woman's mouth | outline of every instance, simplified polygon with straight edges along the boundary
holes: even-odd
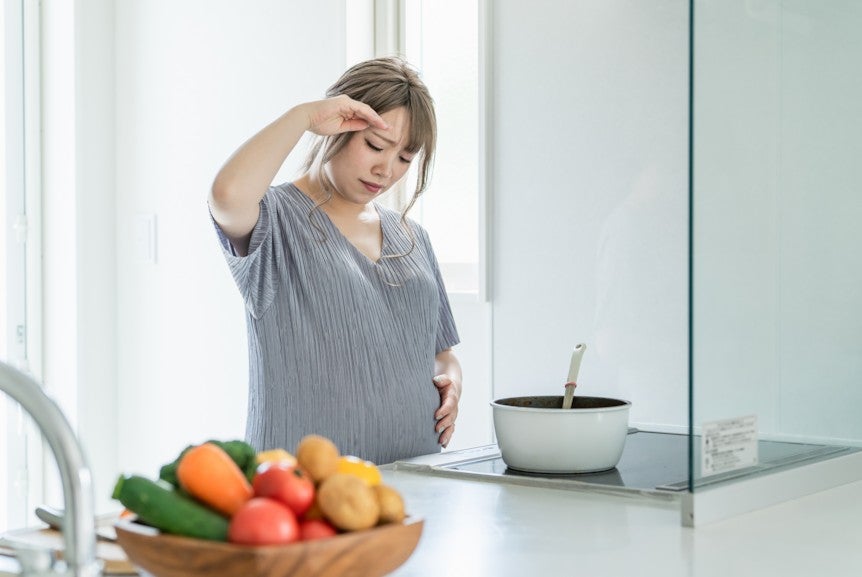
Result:
[[[363,185],[370,193],[377,194],[382,190],[383,186],[362,180],[360,178],[360,181]]]

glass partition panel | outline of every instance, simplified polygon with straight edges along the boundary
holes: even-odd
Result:
[[[692,2],[692,252],[691,395],[692,454],[690,478],[693,490],[718,482],[807,464],[858,450],[862,443],[862,261],[862,3],[855,0],[780,0],[709,2]]]

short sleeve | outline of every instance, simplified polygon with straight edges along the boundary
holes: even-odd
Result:
[[[284,259],[285,246],[279,242],[277,210],[274,206],[272,196],[268,192],[261,201],[258,220],[252,232],[247,256],[238,256],[232,244],[216,221],[211,216],[223,253],[233,277],[238,287],[247,309],[254,318],[259,318],[274,300],[278,275],[278,263]]]
[[[417,226],[419,239],[422,244],[432,268],[437,285],[439,304],[435,345],[435,354],[458,344],[460,340],[452,313],[450,304],[445,286],[434,251],[427,233],[423,228]]]

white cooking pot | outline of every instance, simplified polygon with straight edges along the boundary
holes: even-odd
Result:
[[[509,468],[530,472],[545,473],[582,473],[602,471],[614,468],[620,460],[627,437],[630,402],[613,398],[574,396],[572,409],[562,409],[563,396],[534,396],[499,399],[491,402],[496,436],[502,459]]]

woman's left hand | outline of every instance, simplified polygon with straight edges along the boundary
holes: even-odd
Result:
[[[440,397],[440,406],[435,413],[436,425],[435,431],[440,434],[438,441],[445,449],[454,433],[455,423],[458,413],[458,407],[461,391],[461,383],[453,378],[446,374],[441,374],[436,376],[432,379],[438,390]]]

